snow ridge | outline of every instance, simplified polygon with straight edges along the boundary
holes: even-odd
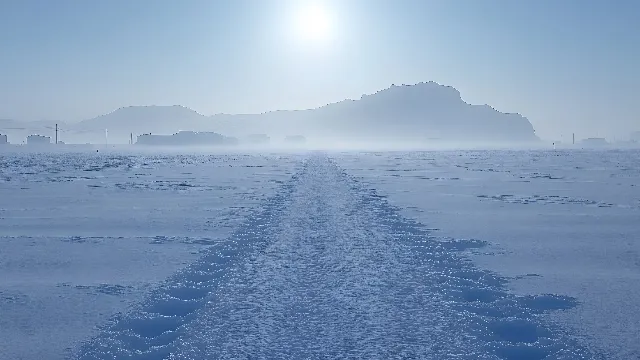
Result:
[[[435,359],[583,359],[597,358],[561,329],[547,323],[542,315],[547,311],[567,309],[576,305],[576,299],[553,294],[519,297],[506,292],[506,279],[477,268],[457,252],[484,244],[474,241],[442,242],[431,236],[422,225],[404,217],[382,196],[350,176],[324,155],[318,154],[305,161],[300,169],[261,210],[250,216],[237,232],[221,245],[214,247],[197,262],[170,278],[135,309],[128,313],[119,315],[93,339],[79,349],[76,359],[239,359],[362,358],[379,359],[402,358]]]

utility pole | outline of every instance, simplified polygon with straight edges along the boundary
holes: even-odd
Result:
[[[131,132],[130,135],[130,145],[133,145],[133,136]]]
[[[575,144],[575,133],[573,133],[572,136],[572,142],[574,146]]]
[[[57,146],[58,142],[58,124],[55,124],[55,143]]]
[[[105,129],[105,148],[109,147],[108,146],[108,129]]]

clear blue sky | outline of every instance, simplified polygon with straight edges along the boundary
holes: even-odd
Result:
[[[640,1],[542,0],[385,0],[318,0],[331,20],[329,35],[319,40],[301,41],[295,19],[300,0],[0,0],[0,118],[33,120],[42,119],[75,121],[100,115],[128,105],[185,105],[203,114],[226,113],[253,113],[271,110],[309,108],[379,90],[393,84],[410,84],[431,80],[456,87],[468,103],[491,105],[500,111],[521,113],[529,118],[541,137],[568,139],[573,130],[580,136],[622,136],[640,128]]]

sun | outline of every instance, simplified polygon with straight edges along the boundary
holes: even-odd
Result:
[[[329,38],[331,31],[331,19],[325,8],[316,4],[310,4],[300,9],[296,17],[295,31],[299,37],[306,41],[316,41],[325,40]]]

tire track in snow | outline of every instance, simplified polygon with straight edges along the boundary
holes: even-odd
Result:
[[[584,359],[593,357],[561,330],[545,323],[541,315],[545,311],[574,307],[576,300],[556,295],[517,297],[506,292],[504,278],[476,268],[455,252],[480,244],[466,241],[443,243],[431,238],[421,225],[404,218],[372,189],[367,189],[323,156],[313,156],[304,166],[261,211],[252,216],[229,240],[196,263],[169,279],[135,310],[119,317],[95,339],[81,349],[80,359],[289,359],[312,358],[500,359]]]
[[[81,345],[73,357],[80,360],[121,359],[166,359],[174,349],[176,341],[184,332],[185,325],[197,317],[202,308],[208,303],[217,301],[210,295],[214,290],[232,276],[238,264],[253,253],[258,252],[265,248],[274,225],[280,221],[281,214],[291,201],[291,194],[300,178],[305,172],[304,161],[301,170],[296,172],[289,181],[285,182],[272,198],[266,200],[263,206],[252,214],[227,241],[213,246],[196,262],[178,272],[149,294],[146,299],[126,314],[116,314],[111,321],[100,329],[100,333],[94,338]]]

